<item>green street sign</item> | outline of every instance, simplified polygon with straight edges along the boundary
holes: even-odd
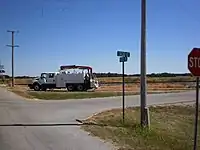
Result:
[[[126,57],[120,57],[120,62],[127,62],[128,58]]]
[[[117,52],[117,56],[130,57],[130,52],[118,51]]]

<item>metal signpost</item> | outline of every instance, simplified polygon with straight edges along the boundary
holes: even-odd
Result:
[[[193,150],[197,150],[197,142],[198,136],[197,138],[198,128],[198,120],[199,98],[199,84],[200,68],[200,48],[193,48],[191,52],[189,53],[188,58],[188,69],[194,77],[195,75],[196,77],[196,104],[195,119],[194,140],[194,145]]]
[[[117,51],[117,56],[120,56],[119,61],[122,62],[122,82],[123,80],[122,87],[122,100],[123,114],[123,124],[124,122],[124,118],[125,112],[124,114],[125,101],[124,97],[125,95],[124,80],[124,62],[127,62],[128,61],[128,57],[130,57],[130,52]]]

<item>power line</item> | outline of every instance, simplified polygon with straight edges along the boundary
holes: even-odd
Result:
[[[12,36],[12,45],[7,45],[5,46],[12,47],[12,87],[14,87],[14,48],[16,47],[20,47],[18,45],[14,45],[14,36],[15,32],[17,32],[19,31],[7,30],[7,32],[11,32]]]

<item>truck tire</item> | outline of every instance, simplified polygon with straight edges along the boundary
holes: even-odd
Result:
[[[76,88],[78,91],[83,91],[84,90],[84,86],[82,84],[78,84]]]
[[[72,85],[67,85],[67,90],[69,91],[73,91],[74,90],[74,86]]]
[[[36,91],[39,91],[40,89],[40,85],[37,83],[33,85],[33,89]]]

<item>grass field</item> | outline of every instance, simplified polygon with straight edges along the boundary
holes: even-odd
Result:
[[[151,123],[150,130],[142,130],[139,124],[140,122],[140,113],[139,108],[127,108],[125,111],[125,124],[122,123],[122,113],[121,109],[115,109],[103,112],[96,115],[83,122],[87,123],[94,123],[99,125],[84,125],[82,128],[90,133],[94,136],[97,136],[106,141],[110,141],[114,143],[120,150],[178,150],[191,150],[193,145],[194,121],[194,117],[195,111],[194,107],[190,106],[159,106],[155,107],[150,107],[150,117]],[[198,143],[200,143],[200,136],[198,138]],[[200,130],[199,130],[197,135],[200,135]],[[200,144],[199,145],[197,149],[200,149]],[[200,123],[200,116],[199,118],[199,125]]]
[[[157,91],[174,90],[184,90],[188,89],[187,85],[184,83],[148,83],[147,85],[147,89],[150,91],[155,90],[153,91]],[[108,85],[103,85],[98,89],[96,90],[99,91],[122,91],[122,86],[121,84],[115,85],[116,84],[112,84]],[[125,90],[128,91],[132,91],[139,92],[140,88],[140,84],[138,83],[134,83],[130,84],[126,84],[125,86]]]
[[[194,81],[194,78],[189,76],[184,76],[182,77],[149,77],[147,78],[147,82],[149,82],[147,86],[149,87],[146,87],[150,90],[163,90],[168,89],[166,90],[175,89],[183,89],[187,88],[188,83],[190,83],[190,81]],[[105,77],[103,78],[98,78],[98,80],[100,84],[101,88],[100,87],[98,91],[121,91],[122,89],[122,87],[120,83],[122,82],[122,78],[120,77]],[[140,82],[139,84],[140,78],[138,77],[125,77],[126,89],[128,91],[138,91],[140,88]],[[26,85],[32,81],[31,79],[15,79],[15,84],[18,85]],[[11,80],[4,82],[9,85],[11,85]]]
[[[7,87],[8,89],[16,94],[26,98],[33,99],[53,100],[58,100],[75,99],[80,99],[91,98],[104,97],[121,96],[123,92],[119,91],[104,91],[86,92],[68,92],[64,90],[44,91],[46,92],[41,91],[37,92],[38,91],[26,90],[26,88],[22,89],[24,88],[17,86],[13,88]],[[171,89],[173,90],[166,90],[156,91],[154,90],[148,91],[148,94],[168,93],[174,92],[172,93],[184,91],[186,90],[177,90]],[[137,91],[127,91],[126,90],[125,95],[137,95],[140,93]]]
[[[189,81],[194,81],[195,79],[194,77],[190,76],[179,76],[177,77],[147,77],[147,82],[177,82],[180,81],[178,82],[186,81],[184,82]],[[120,82],[122,81],[122,77],[101,77],[103,78],[98,78],[101,83],[111,83]],[[125,82],[128,83],[140,82],[140,77],[125,77]]]
[[[190,76],[179,76],[177,77],[147,77],[147,82],[164,82],[162,83],[166,82],[170,83],[175,82],[187,82],[194,81],[195,79],[194,77]],[[102,77],[98,78],[98,80],[100,83],[108,83],[112,84],[113,83],[117,83],[122,82],[122,77]],[[138,83],[140,82],[140,78],[138,77],[125,77],[125,82],[128,83]],[[31,83],[31,80],[33,79],[15,79],[15,83],[18,84],[26,84]],[[7,79],[6,82],[7,83],[11,83],[11,79]]]
[[[119,96],[123,93],[121,93],[122,89],[121,78],[119,77],[109,77],[105,78],[100,78],[98,79],[100,83],[100,88],[96,90],[94,91],[96,92],[68,92],[65,90],[57,90],[42,92],[36,92],[29,89],[27,85],[29,83],[31,83],[31,79],[15,79],[15,88],[13,89],[9,88],[11,90],[17,94],[28,98],[47,99],[69,99],[74,98],[72,99],[83,98],[105,97],[114,96]],[[193,80],[189,77],[181,77],[159,78],[155,77],[157,78],[148,78],[148,80],[153,82],[148,83],[147,85],[147,89],[149,93],[172,92],[177,92],[182,91],[189,90],[192,88],[188,88],[187,83],[181,81],[189,81]],[[127,77],[126,80],[125,88],[126,94],[127,95],[139,94],[140,90],[140,83],[136,82],[137,83],[130,83],[130,81],[128,85],[128,81],[139,80],[139,78],[137,77]],[[11,81],[6,81],[8,87],[11,86]],[[172,80],[174,81],[178,81],[180,80],[180,82],[171,82]],[[162,79],[163,83],[161,81]],[[154,82],[158,81],[160,82]]]

